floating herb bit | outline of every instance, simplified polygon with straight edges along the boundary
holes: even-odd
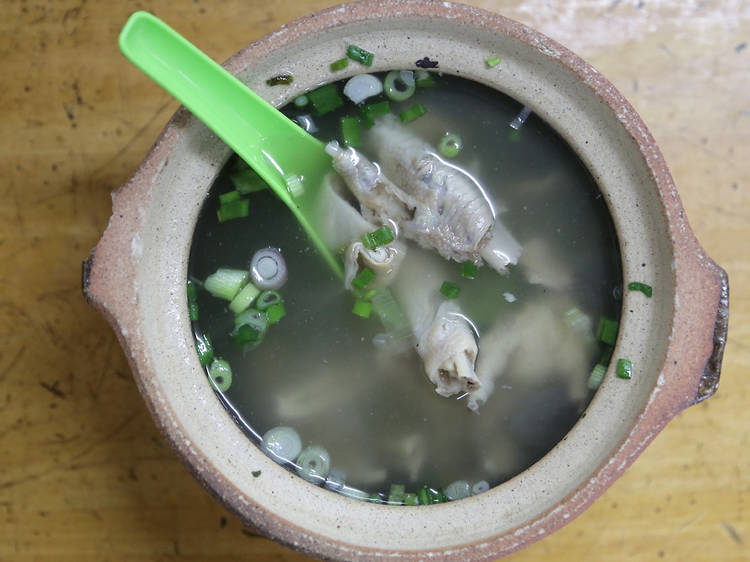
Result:
[[[363,318],[369,318],[371,314],[373,307],[373,303],[357,299],[355,302],[354,306],[352,310],[353,314],[354,314]]]
[[[292,83],[294,79],[291,74],[286,73],[284,74],[276,75],[266,80],[267,85],[272,86],[283,85],[287,85]]]
[[[632,282],[628,284],[628,289],[632,291],[639,291],[643,293],[646,297],[651,298],[652,296],[652,287],[647,284],[639,282]]]
[[[241,195],[239,191],[233,190],[234,191],[227,192],[219,195],[219,200],[220,204],[230,203],[231,202],[236,201],[241,199]]]
[[[365,66],[371,66],[373,61],[374,57],[373,53],[369,52],[362,48],[355,45],[349,45],[347,49],[347,56],[351,59],[364,65]]]
[[[490,58],[487,58],[485,62],[488,68],[491,68],[498,65],[501,61],[501,57],[494,57]]]
[[[405,486],[401,484],[391,484],[390,491],[387,499],[388,504],[397,505],[403,504],[405,495]]]
[[[240,313],[249,308],[260,292],[261,291],[251,283],[247,283],[231,301],[228,307],[235,315]]]
[[[352,286],[359,289],[363,289],[367,287],[375,278],[375,273],[372,269],[368,268],[364,268],[351,282]]]
[[[341,120],[342,140],[342,144],[346,146],[359,147],[361,143],[359,128],[359,119],[355,117],[342,117]]]
[[[283,303],[279,302],[270,306],[265,310],[266,314],[269,325],[278,323],[286,314],[285,308]]]
[[[587,384],[588,388],[592,390],[596,390],[600,385],[606,372],[606,366],[602,364],[597,364],[592,370],[588,379]]]
[[[344,69],[348,66],[348,58],[345,57],[337,60],[330,64],[330,70],[333,72],[337,72]]]
[[[199,318],[199,311],[197,302],[189,302],[188,309],[189,307],[189,318],[191,322],[196,322]]]
[[[461,151],[463,147],[463,142],[460,136],[454,133],[446,133],[441,139],[438,148],[441,155],[450,158],[456,157]]]
[[[460,293],[460,289],[457,285],[453,283],[448,281],[444,281],[440,287],[440,291],[446,298],[450,299],[454,299],[458,297]]]
[[[632,363],[629,359],[622,359],[618,359],[616,371],[617,377],[623,379],[632,379]]]
[[[192,280],[188,280],[186,284],[186,290],[188,302],[197,302],[197,289],[196,285]]]
[[[200,332],[195,332],[194,335],[196,349],[201,366],[205,367],[214,359],[214,353],[213,346],[208,335]]]
[[[317,115],[324,115],[336,109],[344,104],[344,100],[339,94],[335,84],[329,83],[309,92],[306,94]]]
[[[253,308],[249,308],[235,317],[235,327],[230,334],[234,342],[239,345],[260,343],[263,339],[267,330],[268,324],[268,319],[266,313]]]
[[[389,72],[385,77],[383,86],[386,96],[392,100],[397,101],[404,101],[409,98],[414,94],[416,88],[414,76],[412,71],[399,71],[395,70]]]
[[[249,200],[245,199],[240,199],[222,203],[221,203],[217,213],[218,222],[225,222],[234,219],[247,217],[249,214]]]
[[[432,73],[426,70],[418,69],[414,73],[415,84],[417,88],[428,88],[435,87],[437,83]]]
[[[452,501],[463,498],[468,497],[471,493],[471,488],[470,484],[466,481],[462,480],[457,481],[453,482],[446,487],[444,491],[447,499]]]
[[[417,104],[406,110],[398,114],[402,123],[407,123],[412,121],[424,115],[427,111],[426,107],[422,104]]]
[[[317,483],[324,481],[330,470],[330,456],[326,449],[318,445],[314,445],[304,448],[295,461],[298,466],[297,471],[299,475],[310,482]]]
[[[389,100],[384,100],[378,103],[363,105],[360,111],[363,125],[367,128],[374,126],[374,119],[380,116],[388,114],[391,110]]]
[[[259,310],[264,311],[273,305],[278,304],[283,302],[281,295],[276,291],[272,290],[262,291],[258,297],[257,303],[256,305]]]
[[[208,276],[204,283],[205,290],[215,297],[231,301],[248,281],[249,273],[247,270],[243,270],[227,268],[219,268],[216,272]]]
[[[261,448],[269,454],[273,459],[285,462],[290,462],[296,459],[302,450],[302,443],[298,433],[293,428],[284,426],[278,426],[269,430],[263,435]]]
[[[618,330],[618,322],[606,317],[601,317],[600,320],[597,331],[597,339],[609,345],[614,345],[616,341]]]
[[[268,187],[264,180],[245,162],[237,157],[232,170],[229,175],[230,180],[237,192],[243,195],[262,190]]]
[[[377,289],[366,289],[368,290],[354,288],[352,292],[359,300],[369,301],[373,299],[373,298],[377,293]]]
[[[482,480],[475,483],[472,487],[472,495],[476,495],[488,491],[490,487],[488,481]]]
[[[408,506],[414,506],[419,505],[419,501],[416,493],[405,493],[403,503]]]
[[[209,377],[214,386],[221,392],[225,392],[230,388],[232,381],[232,371],[228,362],[222,359],[217,358],[208,366]]]
[[[372,250],[380,246],[386,245],[394,240],[393,234],[389,227],[383,226],[376,230],[363,236],[362,240],[365,247]]]

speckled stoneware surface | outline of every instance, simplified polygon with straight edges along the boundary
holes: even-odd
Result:
[[[127,354],[142,393],[157,423],[194,476],[241,518],[280,542],[317,556],[347,560],[380,558],[465,560],[498,557],[536,541],[577,516],[621,474],[675,413],[711,395],[716,388],[725,334],[728,292],[725,273],[704,254],[691,232],[670,175],[654,141],[630,105],[598,72],[555,42],[513,21],[470,7],[450,3],[382,1],[350,4],[303,18],[249,46],[227,62],[226,67],[272,103],[281,105],[304,90],[330,80],[330,55],[353,43],[376,53],[373,69],[410,68],[424,56],[439,62],[439,70],[477,80],[517,98],[554,126],[571,144],[596,178],[611,210],[621,244],[624,280],[637,279],[651,284],[659,298],[645,299],[642,294],[625,292],[620,334],[614,356],[632,358],[637,374],[631,381],[615,379],[612,366],[584,417],[552,452],[522,474],[486,493],[456,502],[409,509],[362,503],[320,489],[287,472],[265,456],[243,435],[214,395],[194,351],[186,305],[185,282],[191,236],[203,198],[231,151],[184,109],[176,114],[135,176],[113,196],[113,216],[84,271],[84,291],[90,302],[110,320]],[[266,87],[264,78],[282,71],[295,75],[294,86],[284,89]],[[501,55],[503,63],[489,70],[483,61]]]

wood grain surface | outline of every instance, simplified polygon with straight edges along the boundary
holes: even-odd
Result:
[[[131,175],[178,104],[126,62],[117,49],[117,34],[132,10],[147,9],[168,21],[216,60],[223,60],[249,42],[292,19],[334,3],[328,0],[95,2],[64,0],[44,2],[3,0],[0,22],[0,349],[0,561],[303,560],[303,556],[271,542],[237,522],[189,476],[160,438],[138,393],[121,350],[107,324],[81,299],[80,265],[108,223],[111,192]],[[521,21],[557,39],[592,63],[631,100],[660,144],[677,183],[691,223],[708,254],[728,271],[731,285],[731,320],[720,389],[714,397],[676,418],[619,481],[582,516],[557,533],[508,558],[514,562],[604,560],[613,562],[638,560],[727,561],[750,560],[750,468],[748,367],[750,363],[750,3],[745,0],[559,0],[490,0],[469,2]]]

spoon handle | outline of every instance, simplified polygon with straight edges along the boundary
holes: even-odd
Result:
[[[131,62],[178,100],[212,130],[260,175],[296,216],[317,248],[335,272],[341,275],[341,267],[320,239],[310,221],[309,204],[312,198],[308,195],[301,200],[293,198],[286,186],[289,178],[304,180],[307,189],[316,191],[324,175],[332,169],[330,157],[325,153],[324,145],[252,91],[165,23],[151,14],[143,11],[132,14],[118,37],[120,50]]]

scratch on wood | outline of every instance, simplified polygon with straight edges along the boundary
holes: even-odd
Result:
[[[731,539],[736,543],[740,545],[745,544],[742,538],[734,527],[730,523],[726,521],[722,521],[722,526],[725,530]]]
[[[59,382],[57,379],[53,384],[46,383],[42,381],[39,383],[43,388],[59,398],[64,399],[66,395],[58,388]]]
[[[4,380],[7,374],[12,371],[20,359],[25,350],[25,344],[23,344],[16,354],[10,361],[7,365],[0,370],[0,382]]]

